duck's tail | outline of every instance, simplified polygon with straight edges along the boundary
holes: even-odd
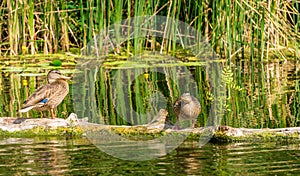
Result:
[[[25,107],[18,111],[22,113],[24,112],[27,112],[32,109],[36,107],[40,107],[44,105],[44,104],[48,102],[48,98],[45,98],[43,99],[38,103],[37,104]]]
[[[36,106],[28,106],[30,107],[23,108],[20,110],[18,111],[21,112],[24,113],[22,112],[27,112],[35,107]]]

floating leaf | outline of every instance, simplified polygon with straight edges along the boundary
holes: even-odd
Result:
[[[50,64],[50,66],[62,66],[62,61],[57,59],[55,60],[53,60]]]

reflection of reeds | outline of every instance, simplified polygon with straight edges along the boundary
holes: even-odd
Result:
[[[237,62],[237,69],[229,68],[216,71],[216,66],[208,64],[206,67],[192,67],[188,69],[182,69],[188,67],[173,66],[162,67],[161,71],[157,72],[151,68],[132,68],[130,67],[115,69],[100,68],[99,71],[95,90],[98,103],[97,106],[101,118],[103,117],[105,122],[112,124],[144,124],[150,121],[160,108],[166,108],[169,112],[169,120],[174,121],[174,114],[171,107],[175,99],[184,92],[196,93],[202,107],[202,111],[198,118],[200,126],[209,125],[217,125],[221,119],[217,119],[211,118],[218,113],[222,113],[222,124],[237,127],[254,127],[258,128],[269,127],[278,127],[295,126],[299,121],[299,115],[295,109],[297,109],[299,101],[297,90],[297,80],[290,80],[289,75],[295,73],[296,66],[291,62],[279,63],[267,63],[255,62],[251,64],[250,62]],[[152,94],[159,91],[166,99],[167,107],[160,107],[162,97]],[[218,106],[211,107],[216,100],[226,109],[225,114]],[[224,92],[222,85],[220,85],[220,77],[222,75],[226,85],[227,92]],[[187,77],[190,71],[193,73],[196,85],[192,86],[191,78]],[[146,114],[150,109],[155,111],[149,116],[137,116],[136,114]],[[291,86],[296,85],[296,91],[286,91],[293,88]],[[226,100],[226,107],[224,103]]]
[[[148,68],[139,68],[113,69],[100,67],[99,70],[93,69],[88,69],[84,71],[84,75],[79,80],[85,85],[81,87],[75,84],[75,88],[70,90],[74,92],[73,98],[69,94],[58,108],[58,116],[63,118],[67,116],[66,112],[73,112],[73,104],[75,111],[79,117],[89,117],[90,121],[98,123],[119,124],[143,124],[149,122],[154,116],[160,108],[166,108],[169,112],[170,121],[175,121],[172,109],[172,104],[178,96],[187,91],[193,94],[196,92],[202,108],[202,112],[199,116],[198,121],[201,126],[208,124],[215,125],[219,119],[209,119],[211,109],[211,102],[218,101],[214,96],[214,92],[218,92],[218,80],[221,74],[225,74],[226,88],[231,91],[218,95],[219,99],[226,98],[226,111],[222,120],[222,124],[237,127],[253,127],[257,128],[270,127],[276,127],[299,126],[300,113],[299,112],[300,95],[299,76],[299,62],[274,62],[270,63],[254,62],[253,63],[241,61],[235,64],[236,69],[225,69],[218,72],[207,71],[216,68],[209,65],[205,67],[197,67],[163,66],[158,73],[156,69]],[[25,99],[39,87],[45,83],[44,76],[19,76],[14,73],[6,72],[1,71],[0,74],[0,116],[27,117],[41,117],[40,113],[35,111],[31,111],[26,114],[20,114],[18,111]],[[189,72],[193,72],[197,87],[191,85],[191,79],[186,76]],[[137,118],[136,113],[144,114],[148,112],[153,109],[152,115],[141,118]],[[164,103],[159,95],[166,97],[166,107],[163,107]],[[181,68],[190,68],[185,70]],[[137,77],[133,77],[134,73]]]
[[[232,94],[227,94],[227,110],[223,120],[223,124],[231,126],[240,127],[242,126],[247,127],[262,128],[269,127],[273,128],[278,127],[296,126],[298,121],[296,117],[300,115],[295,110],[295,106],[298,106],[299,102],[293,95],[298,94],[299,90],[297,90],[297,80],[293,79],[294,75],[296,75],[295,71],[296,67],[294,62],[285,62],[283,63],[279,62],[263,64],[265,63],[253,63],[253,67],[249,62],[241,62],[237,64],[238,69],[232,75],[233,78],[232,83],[226,83],[228,91],[229,89]],[[228,86],[230,85],[237,85],[235,86]]]
[[[177,66],[173,67],[163,67],[159,66],[159,68],[139,68],[113,69],[113,70],[102,68],[99,69],[98,78],[96,78],[96,90],[97,108],[100,118],[104,116],[104,121],[110,124],[131,124],[135,125],[140,124],[145,124],[151,121],[153,117],[157,114],[160,109],[165,108],[171,113],[170,120],[174,120],[175,116],[172,112],[172,106],[176,98],[181,94],[185,92],[190,92],[194,95],[198,95],[196,85],[193,81],[192,83],[190,77],[184,76],[190,72],[188,69],[183,69]],[[198,74],[202,81],[204,79],[200,76],[204,74]],[[204,97],[204,94],[199,96]],[[96,121],[94,118],[92,121]],[[206,84],[200,83],[202,85]]]

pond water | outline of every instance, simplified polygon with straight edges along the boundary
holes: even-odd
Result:
[[[73,139],[55,138],[2,138],[0,141],[0,153],[1,157],[0,166],[0,175],[296,175],[300,174],[300,159],[299,144],[259,143],[245,143],[225,144],[221,145],[209,143],[200,148],[197,142],[185,142],[176,149],[167,155],[152,160],[136,162],[118,159],[105,153],[96,147],[86,138]]]
[[[146,64],[155,65],[155,67],[145,67],[145,62],[140,62],[133,65],[117,62],[103,63],[98,67],[93,67],[82,69],[75,67],[76,61],[63,60],[63,67],[48,66],[53,58],[27,60],[15,59],[1,60],[0,79],[0,117],[42,117],[39,112],[31,111],[27,113],[18,112],[26,98],[40,86],[45,84],[45,76],[50,69],[60,69],[66,75],[76,77],[70,82],[70,92],[57,109],[57,117],[66,118],[70,113],[75,112],[81,117],[88,117],[90,122],[110,124],[129,125],[143,124],[148,123],[161,108],[168,109],[170,121],[174,120],[174,115],[172,111],[172,105],[178,96],[185,92],[189,92],[199,99],[202,109],[196,126],[203,126],[213,122],[209,121],[210,108],[218,100],[226,102],[222,109],[222,124],[236,127],[265,128],[300,126],[300,100],[299,73],[300,67],[298,61],[250,62],[241,60],[228,67],[225,61],[218,61],[223,69],[215,69],[212,63],[195,63],[181,64],[152,59],[148,60]],[[259,174],[268,175],[295,175],[300,173],[299,150],[299,144],[254,142],[250,143],[218,144],[208,143],[200,148],[197,141],[193,142],[185,142],[165,156],[147,161],[129,161],[116,158],[107,154],[96,147],[86,138],[75,139],[55,138],[1,138],[0,143],[0,175],[134,175],[249,175],[255,175]],[[221,89],[226,90],[217,97],[213,93]],[[128,146],[118,146],[124,150]],[[215,78],[222,78],[219,83]],[[80,72],[80,76],[75,75]]]
[[[42,117],[39,112],[31,111],[27,113],[18,112],[26,98],[35,90],[46,82],[45,78],[48,71],[52,69],[59,69],[68,76],[74,76],[70,84],[70,92],[58,108],[57,117],[65,118],[72,112],[76,112],[80,118],[88,117],[90,122],[124,125],[134,125],[148,123],[162,107],[169,111],[169,121],[175,122],[175,116],[172,110],[172,106],[177,97],[186,92],[190,93],[199,99],[202,108],[196,126],[204,126],[219,120],[214,119],[210,122],[211,108],[217,100],[224,104],[221,108],[221,124],[235,127],[262,128],[292,127],[300,125],[300,88],[299,84],[300,66],[299,61],[252,62],[243,60],[237,61],[228,67],[225,61],[207,62],[177,62],[166,56],[143,58],[135,62],[128,62],[121,58],[107,59],[107,62],[92,64],[84,68],[78,67],[79,63],[68,59],[63,60],[63,67],[48,66],[53,58],[45,58],[21,60],[3,59],[0,74],[0,117]],[[214,67],[215,62],[223,67]],[[220,91],[224,91],[216,96],[216,91]],[[79,71],[80,75],[75,76]]]

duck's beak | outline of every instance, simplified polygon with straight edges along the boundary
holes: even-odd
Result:
[[[71,77],[63,76],[65,75],[60,75],[60,79],[69,80],[71,79]]]

